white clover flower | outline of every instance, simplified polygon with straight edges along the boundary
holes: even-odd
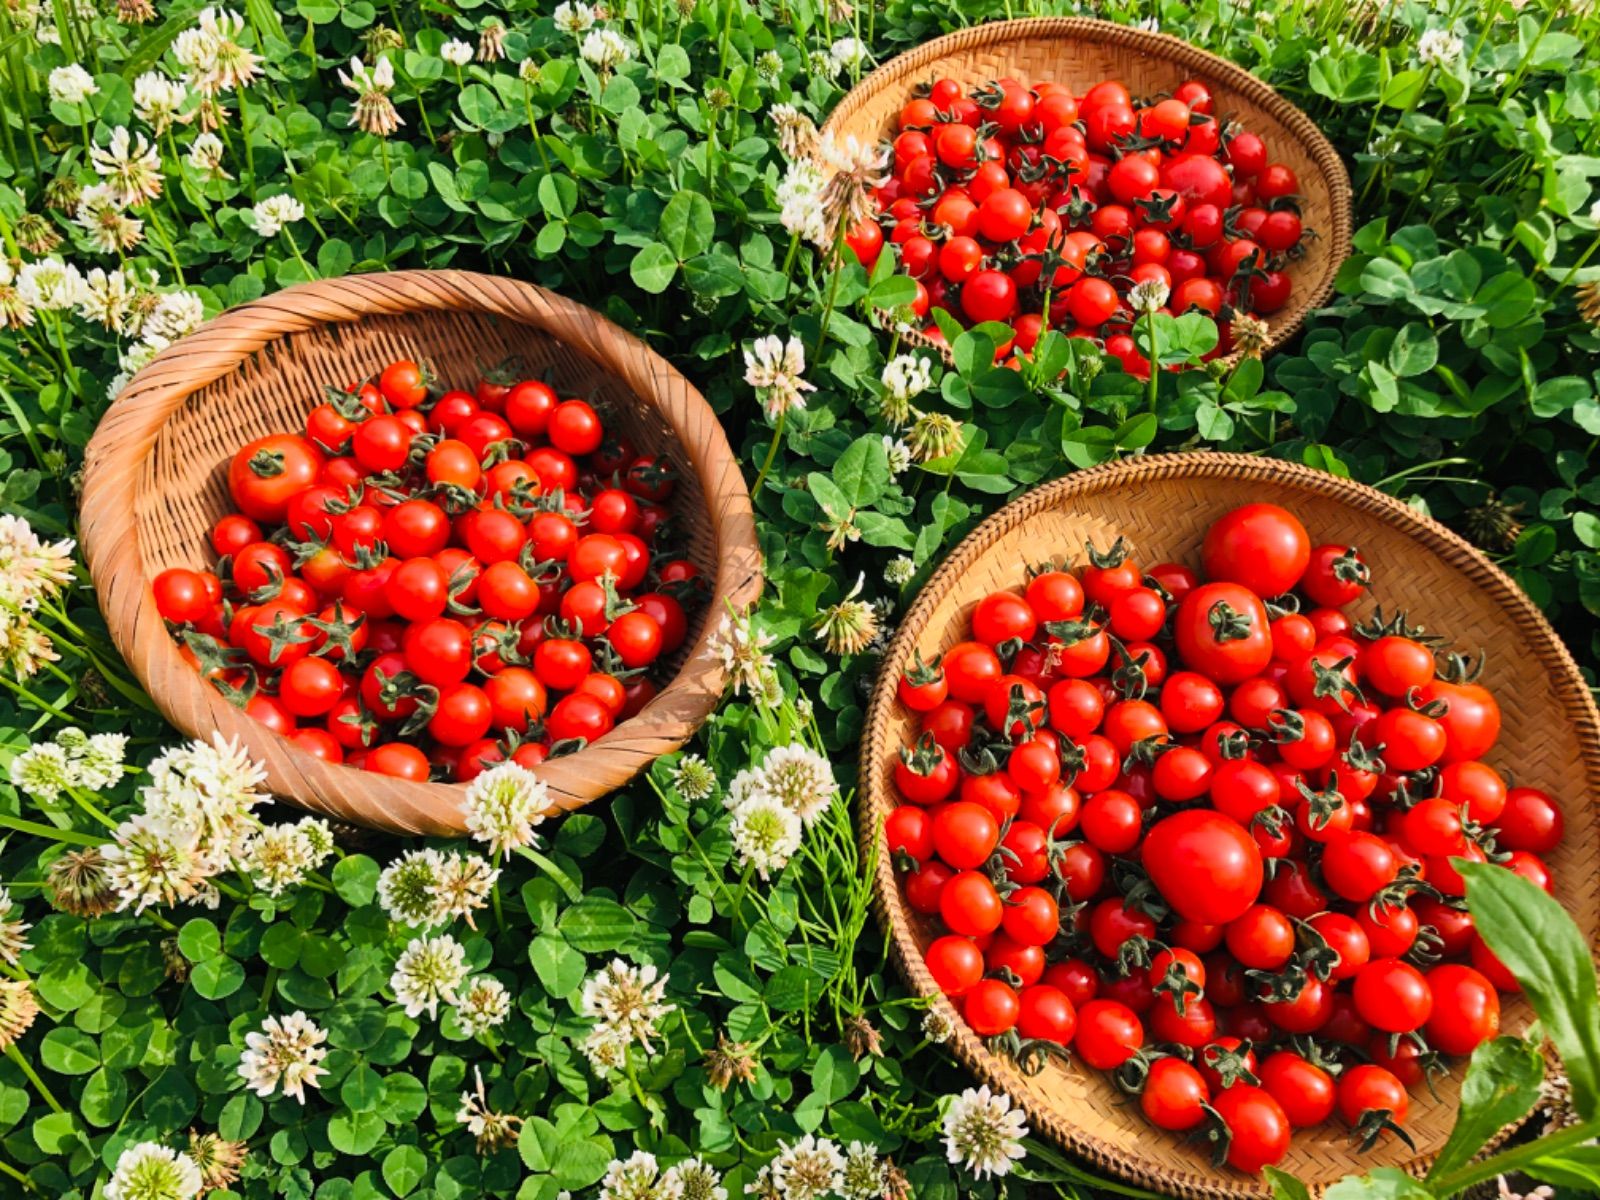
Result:
[[[371,134],[387,138],[405,124],[388,95],[395,85],[394,69],[388,57],[379,57],[371,68],[366,67],[359,57],[352,57],[349,74],[339,70],[338,77],[343,85],[357,93],[357,100],[347,123]]]
[[[518,67],[518,78],[526,85],[537,81],[540,74],[540,62],[530,57],[521,61]]]
[[[656,1024],[677,1008],[672,1002],[665,1000],[665,991],[669,976],[658,977],[655,966],[648,963],[638,966],[616,958],[585,981],[580,1000],[580,1014],[596,1021],[596,1032],[605,1031],[624,1045],[639,1044],[646,1054],[654,1053],[652,1040],[657,1034]]]
[[[1166,304],[1170,296],[1170,287],[1157,278],[1142,281],[1134,285],[1130,290],[1128,300],[1130,306],[1135,313],[1142,315],[1154,314]]]
[[[187,162],[197,173],[215,179],[229,180],[232,176],[221,166],[225,147],[220,138],[213,132],[203,132],[197,136],[191,145],[187,157]]]
[[[480,1068],[474,1066],[475,1091],[463,1091],[457,1121],[465,1124],[476,1139],[480,1152],[491,1152],[515,1144],[522,1121],[520,1117],[495,1111],[489,1104]]]
[[[911,449],[903,439],[886,434],[881,437],[887,458],[891,477],[897,477],[910,468],[912,461]]]
[[[755,627],[753,609],[738,617],[725,613],[708,642],[710,650],[717,655],[729,677],[735,696],[748,691],[753,698],[765,700],[777,692],[777,675],[774,660],[767,650],[774,640],[770,634]]]
[[[198,1165],[188,1156],[156,1142],[140,1142],[123,1150],[103,1191],[104,1200],[191,1200],[201,1195],[203,1183]]]
[[[130,313],[134,293],[122,271],[118,269],[109,272],[97,267],[91,269],[86,276],[84,289],[77,308],[79,315],[85,319],[97,321],[107,329],[116,332],[122,332]]]
[[[912,409],[913,420],[907,440],[915,459],[922,463],[932,462],[955,454],[961,450],[965,440],[962,423],[948,414],[936,411],[924,412]]]
[[[950,1100],[942,1125],[948,1161],[961,1166],[980,1179],[989,1175],[1004,1177],[1025,1154],[1022,1142],[1029,1132],[1022,1111],[1013,1105],[1012,1098],[985,1085],[977,1089],[969,1088]]]
[[[185,290],[175,290],[161,296],[150,313],[145,319],[142,330],[147,337],[154,335],[174,341],[192,332],[202,324],[205,318],[204,302],[198,294]]]
[[[662,1175],[662,1184],[664,1189],[679,1200],[728,1200],[728,1191],[722,1184],[722,1176],[698,1155],[676,1163]]]
[[[377,892],[380,904],[391,921],[413,927],[426,927],[439,923],[441,919],[437,898],[445,864],[444,856],[437,850],[426,848],[407,852],[383,869],[379,877]]]
[[[899,354],[887,362],[881,375],[881,382],[887,396],[897,403],[896,411],[902,414],[901,419],[890,423],[897,425],[903,424],[911,401],[932,386],[932,368],[929,359],[913,354]]]
[[[744,381],[758,391],[768,417],[772,419],[791,409],[805,408],[804,392],[816,390],[814,386],[802,378],[806,366],[803,342],[796,336],[790,336],[786,343],[774,334],[758,339],[743,351],[745,368]]]
[[[772,106],[769,115],[777,131],[780,151],[788,162],[797,166],[803,162],[815,169],[815,165],[808,162],[818,147],[819,132],[813,120],[792,104],[780,103]],[[819,171],[816,190],[820,193],[822,181]]]
[[[671,1188],[662,1186],[664,1181],[660,1178],[658,1161],[653,1154],[639,1149],[626,1160],[614,1160],[609,1164],[600,1184],[598,1200],[679,1200],[679,1193]]]
[[[85,231],[90,247],[104,255],[133,249],[143,238],[143,221],[127,215],[119,192],[108,184],[95,184],[83,189],[74,213],[74,222]]]
[[[9,767],[10,782],[17,789],[40,803],[49,804],[77,782],[76,772],[64,749],[55,743],[45,742],[30,746],[13,757]]]
[[[584,37],[580,46],[581,57],[603,73],[611,71],[632,58],[633,52],[631,45],[619,34],[610,29],[592,29]]]
[[[758,792],[764,791],[765,776],[758,765],[740,769],[732,779],[723,800],[723,807],[730,812],[736,809],[747,799]]]
[[[885,1193],[886,1169],[876,1146],[858,1141],[851,1141],[845,1152],[845,1160],[838,1192],[846,1200],[881,1200]]]
[[[1160,32],[1160,23],[1158,18],[1151,16],[1143,19],[1136,23],[1134,27],[1150,32]]]
[[[40,601],[54,597],[74,576],[73,553],[75,544],[70,538],[48,543],[40,538],[25,518],[11,514],[0,514],[0,600],[13,608],[26,611],[35,607]],[[42,277],[35,281],[40,290],[46,287],[68,290],[67,285],[46,282]]]
[[[445,934],[413,938],[397,960],[390,979],[390,986],[408,1017],[415,1018],[425,1011],[434,1019],[440,1003],[456,1004],[459,999],[458,989],[466,976],[465,950],[453,937]]]
[[[557,28],[566,34],[576,37],[590,30],[595,25],[596,17],[594,9],[589,5],[578,0],[563,0],[554,10],[553,19]]]
[[[685,754],[672,770],[672,782],[681,797],[691,803],[707,799],[716,791],[717,779],[715,772],[702,756],[694,754]]]
[[[774,193],[774,203],[779,211],[780,222],[787,231],[820,248],[827,248],[829,237],[822,202],[822,192],[826,181],[822,171],[812,160],[803,158],[791,162]]]
[[[770,1165],[772,1183],[784,1200],[817,1200],[841,1189],[846,1161],[837,1144],[831,1140],[808,1134],[797,1141],[780,1145],[779,1152]]]
[[[184,82],[173,79],[160,70],[150,70],[140,75],[133,85],[134,113],[158,135],[165,133],[177,119],[188,97],[188,88]]]
[[[0,329],[28,327],[35,323],[31,303],[15,286],[16,272],[9,260],[0,256]]]
[[[830,47],[828,53],[831,64],[830,74],[835,75],[847,70],[853,70],[862,64],[870,61],[869,50],[865,43],[853,37],[843,37],[833,42]]]
[[[474,839],[486,843],[491,854],[498,856],[537,843],[535,827],[544,820],[543,813],[549,802],[547,786],[529,770],[514,762],[508,761],[483,772],[473,779],[466,790],[462,803],[466,826]]]
[[[97,733],[87,738],[82,748],[73,752],[73,765],[78,777],[79,785],[92,791],[101,791],[114,785],[126,773],[125,760],[129,735],[117,733]]]
[[[131,207],[159,197],[164,189],[159,150],[142,133],[132,134],[126,126],[118,125],[113,132],[107,147],[92,146],[90,152],[94,168],[111,189],[113,197],[122,207]]]
[[[140,791],[147,816],[172,830],[193,830],[198,838],[197,851],[220,870],[241,855],[247,837],[260,826],[253,810],[271,799],[264,789],[266,771],[249,757],[242,743],[227,741],[217,732],[210,744],[197,740],[166,751],[149,765],[148,784]]]
[[[755,788],[733,809],[730,833],[739,869],[749,867],[764,881],[781,872],[799,849],[803,838],[803,826],[798,814],[781,799],[763,789]]]
[[[1423,32],[1418,41],[1417,54],[1420,61],[1425,64],[1443,67],[1451,64],[1461,57],[1464,49],[1464,41],[1447,30],[1434,29]]]
[[[305,215],[304,205],[290,194],[279,194],[259,201],[244,219],[262,238],[272,238],[285,227],[301,220]]]
[[[487,904],[500,873],[499,869],[477,854],[453,852],[441,861],[434,890],[436,920],[448,920],[458,917],[464,918],[469,927],[476,928],[473,914]]]
[[[1600,200],[1597,200],[1589,209],[1586,218],[1592,222],[1600,222]]]
[[[206,8],[199,14],[197,26],[180,33],[173,43],[173,55],[188,71],[187,83],[207,97],[246,86],[260,74],[262,59],[237,41],[244,29],[245,21],[241,14],[224,9]]]
[[[179,824],[140,812],[119,825],[114,832],[114,843],[103,848],[110,881],[118,897],[118,911],[132,909],[136,915],[157,902],[169,906],[196,898],[203,884],[223,868],[202,847],[199,828],[191,823]]]
[[[504,1022],[511,1012],[511,999],[508,990],[496,977],[484,975],[471,977],[461,989],[455,1010],[463,1029],[471,1036],[477,1036]]]
[[[22,953],[33,947],[26,939],[31,925],[20,918],[13,920],[11,916],[14,903],[5,886],[0,886],[0,960],[13,967],[17,966]]]
[[[318,1087],[320,1078],[327,1070],[319,1065],[329,1052],[325,1046],[326,1032],[300,1010],[282,1018],[268,1016],[263,1021],[261,1030],[246,1035],[246,1047],[237,1070],[250,1089],[263,1098],[268,1097],[281,1085],[283,1094],[305,1104],[305,1086]]]
[[[909,582],[915,577],[917,568],[913,558],[903,554],[893,557],[883,570],[883,580],[892,586],[899,587]]]
[[[246,841],[239,864],[269,896],[278,897],[290,887],[300,884],[320,860],[314,840],[300,824],[265,826]]]
[[[47,663],[59,661],[60,657],[47,635],[30,623],[14,622],[0,623],[0,663],[19,679],[31,678]]]
[[[921,1024],[924,1037],[932,1044],[941,1044],[947,1041],[954,1035],[955,1026],[948,1014],[941,1008],[931,1007],[924,1014]]]
[[[761,768],[761,788],[775,796],[797,815],[806,828],[810,828],[827,809],[839,791],[830,763],[826,758],[800,743],[774,748],[768,753]]]
[[[878,205],[874,193],[886,180],[891,156],[886,147],[877,143],[862,141],[852,134],[839,137],[828,131],[820,139],[816,154],[826,179],[821,198],[829,244],[838,231],[851,229],[865,221],[875,219]]]
[[[471,62],[474,52],[473,47],[468,43],[459,39],[452,38],[444,43],[440,48],[439,55],[443,61],[457,67],[461,67]]]
[[[55,68],[49,73],[47,84],[50,99],[54,102],[72,105],[80,104],[89,97],[98,94],[99,88],[92,75],[79,64],[74,63]]]
[[[616,1027],[602,1023],[593,1027],[583,1040],[581,1048],[596,1074],[604,1076],[610,1072],[622,1069],[626,1064],[629,1041]]]
[[[824,609],[813,626],[816,640],[823,642],[829,653],[840,656],[860,653],[872,642],[878,631],[879,619],[877,611],[871,602],[859,598],[864,585],[864,573],[860,573],[854,587],[838,602]]]
[[[23,265],[17,273],[17,289],[30,308],[41,311],[62,311],[75,308],[82,298],[85,285],[84,277],[78,267],[55,256],[51,256]]]

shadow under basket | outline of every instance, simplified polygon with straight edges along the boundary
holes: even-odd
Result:
[[[645,708],[589,747],[538,766],[556,812],[578,808],[619,787],[658,756],[680,747],[718,703],[725,671],[707,643],[718,614],[754,603],[762,584],[752,511],[743,477],[716,416],[690,383],[649,347],[590,310],[527,283],[461,271],[411,271],[340,278],[299,285],[227,312],[165,350],[132,380],[110,409],[89,445],[80,523],[90,571],[113,641],[165,716],[189,736],[239,738],[267,771],[270,790],[303,808],[362,825],[405,834],[464,833],[460,786],[401,780],[319,760],[244,714],[186,663],[156,610],[149,581],[166,567],[214,567],[208,532],[216,519],[233,508],[227,486],[228,463],[238,447],[260,436],[299,429],[326,389],[371,377],[390,360],[410,358],[429,364],[444,387],[470,387],[483,369],[514,357],[528,377],[548,376],[561,396],[585,396],[640,452],[666,456],[679,473],[672,505],[684,552],[711,585],[684,645],[656,676],[662,690]]]
[[[972,610],[984,595],[1025,585],[1025,563],[1066,562],[1073,570],[1087,566],[1086,541],[1104,550],[1121,536],[1142,567],[1168,560],[1198,567],[1203,533],[1220,516],[1245,502],[1276,502],[1301,517],[1314,542],[1356,545],[1373,572],[1373,591],[1350,608],[1352,615],[1365,619],[1378,601],[1464,652],[1489,651],[1482,679],[1502,708],[1502,731],[1485,760],[1522,785],[1543,788],[1560,802],[1566,822],[1565,840],[1548,858],[1559,899],[1593,946],[1600,921],[1600,717],[1575,662],[1534,603],[1482,554],[1446,528],[1371,487],[1275,459],[1219,452],[1139,457],[1071,475],[1030,492],[980,524],[941,564],[912,606],[884,657],[868,712],[862,744],[859,829],[864,858],[875,852],[874,904],[891,940],[892,953],[916,994],[929,998],[955,1025],[951,1048],[976,1075],[1020,1101],[1032,1127],[1108,1170],[1157,1191],[1183,1197],[1267,1199],[1273,1191],[1263,1180],[1210,1164],[1209,1149],[1153,1127],[1106,1073],[1052,1059],[1033,1077],[985,1046],[938,990],[922,953],[943,927],[907,906],[884,835],[884,819],[898,802],[892,776],[900,750],[915,743],[918,723],[897,701],[896,684],[917,651],[928,661],[967,636]],[[1414,1152],[1392,1135],[1362,1154],[1338,1120],[1297,1132],[1280,1168],[1304,1180],[1316,1195],[1345,1175],[1388,1165],[1422,1173],[1444,1145],[1455,1118],[1464,1060],[1437,1082],[1437,1100],[1423,1087],[1412,1090],[1406,1130],[1417,1142]],[[1502,1030],[1523,1033],[1535,1017],[1522,996],[1503,995]]]
[[[1119,78],[1136,98],[1169,94],[1182,82],[1195,78],[1212,88],[1218,120],[1234,120],[1266,141],[1269,162],[1282,162],[1294,169],[1300,185],[1300,207],[1305,227],[1315,233],[1304,244],[1304,253],[1285,268],[1293,285],[1288,305],[1265,318],[1269,332],[1264,354],[1282,345],[1299,330],[1307,314],[1331,297],[1338,269],[1351,252],[1352,196],[1348,174],[1336,150],[1308,116],[1265,83],[1237,65],[1172,36],[1091,18],[1031,18],[983,24],[936,38],[887,62],[860,81],[831,112],[822,130],[871,144],[894,136],[898,115],[918,85],[949,77],[967,88],[1009,76],[1028,84],[1055,80],[1080,95],[1095,83]],[[949,347],[916,330],[903,340],[935,350],[952,363]],[[1237,351],[1221,360],[1231,364],[1242,356]]]

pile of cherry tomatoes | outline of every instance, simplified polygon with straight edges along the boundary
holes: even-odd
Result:
[[[1164,312],[1202,311],[1218,319],[1222,337],[1214,354],[1229,353],[1234,314],[1271,315],[1285,306],[1292,290],[1284,265],[1300,254],[1306,233],[1297,206],[1298,178],[1289,166],[1271,160],[1262,137],[1216,117],[1213,94],[1203,82],[1186,81],[1170,96],[1137,102],[1121,81],[1098,82],[1079,98],[1061,83],[1000,79],[969,92],[947,77],[902,107],[893,144],[893,173],[876,191],[881,215],[850,230],[847,239],[860,261],[871,267],[889,242],[918,286],[912,309],[923,319],[939,306],[965,324],[996,321],[1012,325],[1015,337],[999,349],[1027,354],[1046,327],[1101,341],[1132,373],[1148,376],[1148,365],[1130,334],[1129,291],[1140,282],[1157,281],[1170,290]],[[938,326],[929,320],[923,332],[942,341]]]
[[[169,568],[153,581],[155,601],[190,663],[251,715],[317,757],[403,778],[466,780],[507,758],[528,766],[601,737],[656,694],[648,674],[687,639],[688,609],[703,583],[699,569],[674,548],[669,505],[676,477],[668,459],[639,453],[581,398],[562,398],[548,383],[496,370],[477,380],[473,391],[440,391],[416,362],[398,360],[372,381],[330,392],[307,416],[303,431],[265,436],[237,449],[228,469],[233,507],[210,531],[216,571]]]
[[[1207,530],[1200,573],[1179,563],[1136,565],[1121,542],[1076,573],[1046,568],[1017,590],[989,593],[971,611],[970,635],[931,664],[916,659],[897,686],[920,731],[894,768],[900,803],[887,818],[886,834],[910,908],[943,925],[924,952],[927,969],[973,1030],[1029,1062],[1070,1047],[1087,1066],[1113,1072],[1161,1129],[1213,1131],[1227,1162],[1249,1172],[1282,1159],[1294,1130],[1339,1116],[1369,1142],[1405,1127],[1409,1090],[1446,1056],[1463,1056],[1499,1030],[1499,995],[1518,983],[1476,934],[1456,861],[1496,862],[1551,891],[1547,855],[1563,837],[1562,811],[1544,791],[1511,785],[1486,761],[1501,728],[1495,697],[1400,616],[1355,624],[1345,610],[1367,590],[1370,572],[1355,547],[1314,543],[1292,512],[1261,502],[1230,511]]]

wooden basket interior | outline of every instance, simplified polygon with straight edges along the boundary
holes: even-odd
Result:
[[[1137,99],[1169,94],[1185,80],[1198,79],[1212,88],[1218,120],[1237,120],[1266,141],[1269,161],[1292,166],[1299,180],[1303,223],[1316,234],[1305,243],[1305,253],[1286,268],[1293,283],[1290,304],[1267,319],[1271,345],[1278,345],[1298,328],[1307,312],[1327,299],[1340,262],[1350,253],[1350,190],[1347,176],[1331,146],[1304,115],[1243,69],[1167,36],[1088,19],[1043,19],[982,26],[938,39],[890,62],[851,91],[830,116],[826,128],[870,141],[894,135],[899,111],[918,85],[946,76],[968,86],[1012,75],[1027,84],[1051,79],[1066,84],[1078,97],[1100,80],[1121,79]]]
[[[562,398],[583,397],[595,404],[609,427],[624,433],[640,452],[665,456],[678,472],[672,517],[686,556],[709,576],[715,571],[716,549],[699,478],[689,466],[665,420],[604,368],[536,328],[483,313],[426,311],[397,316],[368,316],[356,322],[321,326],[274,341],[229,375],[191,395],[162,428],[145,463],[134,504],[144,569],[151,576],[168,567],[215,565],[207,534],[217,518],[232,509],[227,486],[228,464],[235,449],[253,438],[302,428],[305,415],[324,398],[325,389],[372,377],[385,363],[405,357],[428,362],[443,387],[471,390],[481,370],[515,356],[529,377],[547,377]],[[698,637],[707,612],[691,613],[691,633],[675,656],[664,663],[660,678],[669,679]]]
[[[882,820],[892,806],[894,756],[916,739],[915,723],[892,698],[892,684],[915,649],[928,659],[965,637],[972,607],[985,594],[1025,583],[1024,564],[1056,559],[1084,566],[1086,541],[1105,549],[1121,534],[1141,565],[1168,559],[1196,565],[1203,531],[1217,516],[1246,501],[1277,501],[1301,515],[1315,542],[1335,541],[1358,545],[1375,576],[1374,595],[1356,607],[1365,615],[1376,601],[1404,604],[1411,619],[1470,653],[1490,651],[1483,679],[1501,704],[1504,730],[1487,760],[1523,785],[1542,787],[1560,800],[1567,822],[1566,839],[1550,859],[1560,899],[1591,939],[1600,922],[1595,790],[1600,781],[1593,711],[1581,698],[1582,681],[1548,635],[1512,619],[1500,598],[1418,535],[1419,520],[1404,529],[1391,512],[1363,511],[1337,495],[1296,481],[1174,477],[1097,490],[1092,485],[1024,518],[972,556],[959,550],[913,611],[880,675],[886,719],[879,730],[870,724],[863,815],[882,852]],[[1075,1065],[1070,1071],[1054,1061],[1034,1078],[1025,1078],[1008,1062],[988,1053],[963,1024],[957,1052],[981,1074],[1002,1085],[1057,1137],[1112,1168],[1181,1195],[1270,1195],[1270,1189],[1239,1174],[1210,1168],[1207,1151],[1152,1129],[1105,1075]],[[1297,1133],[1283,1169],[1322,1187],[1351,1171],[1424,1162],[1442,1147],[1453,1123],[1462,1067],[1458,1064],[1434,1097],[1416,1088],[1407,1125],[1420,1153],[1414,1155],[1392,1137],[1369,1154],[1356,1155],[1345,1130],[1335,1124]],[[919,953],[942,930],[901,903],[891,868],[879,865],[879,898],[897,932],[909,936],[898,948],[914,986],[925,995],[936,994]],[[1531,1022],[1531,1008],[1519,997],[1505,997],[1503,1028],[1519,1032]]]

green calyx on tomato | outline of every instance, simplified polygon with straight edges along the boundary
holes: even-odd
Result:
[[[1252,622],[1249,614],[1238,611],[1224,600],[1217,600],[1207,611],[1207,619],[1216,642],[1220,644],[1250,638],[1252,631]]]

